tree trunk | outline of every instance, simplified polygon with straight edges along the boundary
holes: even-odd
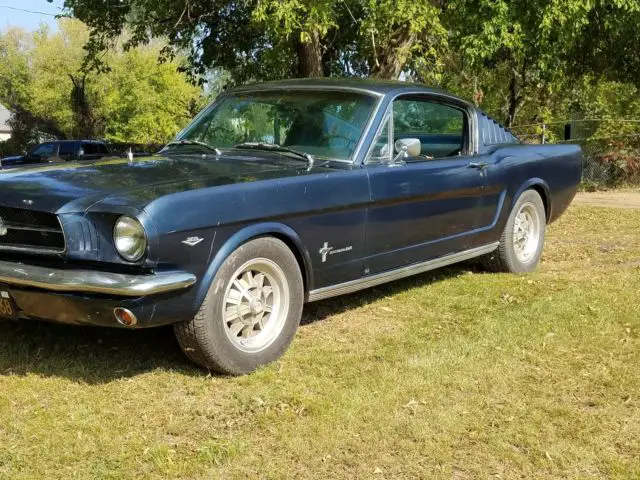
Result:
[[[512,62],[507,108],[506,126],[509,128],[513,126],[519,109],[523,105],[525,98],[525,89],[527,86],[527,64],[525,60],[520,67],[520,72],[518,72],[516,59],[514,58]]]
[[[518,91],[517,80],[515,72],[512,73],[509,85],[509,92],[507,110],[506,126],[509,128],[513,126],[517,112],[518,104]]]
[[[80,138],[94,138],[98,137],[101,129],[100,123],[94,115],[86,93],[86,76],[79,77],[75,77],[69,74],[73,84],[71,95],[71,102],[74,115],[75,124],[72,132],[75,137]]]
[[[416,41],[416,35],[409,32],[407,27],[397,31],[387,45],[376,46],[376,39],[372,37],[372,44],[374,56],[371,67],[371,72],[373,77],[384,79],[398,79],[410,56],[411,49]]]
[[[300,34],[296,34],[296,43],[295,45],[298,58],[298,77],[302,78],[315,77],[324,77],[322,54],[322,48],[319,34],[316,30],[309,32],[309,38],[307,42],[303,42],[300,38]]]

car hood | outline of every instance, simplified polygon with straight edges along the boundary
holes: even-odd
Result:
[[[240,152],[217,157],[210,155],[169,155],[137,158],[133,160],[115,158],[98,161],[66,163],[41,167],[0,171],[0,205],[60,213],[84,211],[99,201],[141,209],[150,202],[161,196],[198,188],[298,175],[307,173],[306,164],[283,155],[266,152]]]
[[[21,161],[25,158],[24,157],[23,154],[19,156],[13,156],[5,157],[0,159],[0,164],[10,164]]]

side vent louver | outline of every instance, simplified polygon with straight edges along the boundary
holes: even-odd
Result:
[[[482,131],[482,141],[485,146],[508,143],[518,143],[518,141],[514,135],[496,121],[489,117],[484,113],[480,113],[480,127]]]

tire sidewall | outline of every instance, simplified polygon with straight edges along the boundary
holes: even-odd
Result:
[[[209,299],[205,303],[207,310],[205,314],[206,324],[205,333],[208,338],[206,343],[212,347],[211,354],[215,363],[222,366],[226,372],[236,374],[248,373],[260,366],[276,360],[287,350],[294,337],[301,319],[304,295],[303,280],[297,260],[289,248],[280,240],[270,237],[262,237],[243,244],[228,257],[217,272],[207,295]],[[238,349],[226,335],[223,317],[225,302],[224,296],[228,285],[237,269],[247,262],[256,258],[265,258],[273,261],[282,269],[289,285],[290,300],[286,318],[280,334],[265,348],[257,352],[250,353]]]
[[[501,246],[510,271],[520,273],[526,273],[535,270],[540,260],[542,254],[545,237],[546,223],[546,213],[543,201],[538,193],[533,190],[527,190],[519,196],[509,217],[502,239]],[[516,218],[522,206],[527,203],[531,204],[535,207],[540,223],[540,232],[535,253],[528,262],[523,262],[519,260],[515,251],[513,236]]]

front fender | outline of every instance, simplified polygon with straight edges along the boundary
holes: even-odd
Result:
[[[305,293],[313,289],[313,273],[311,267],[311,259],[309,254],[302,242],[298,234],[290,227],[281,223],[271,222],[267,222],[248,226],[243,228],[230,237],[225,242],[218,250],[214,257],[211,261],[203,277],[199,283],[196,297],[196,301],[198,308],[203,302],[217,272],[223,263],[233,251],[248,241],[255,238],[268,235],[275,236],[282,239],[292,248],[293,252],[302,264],[305,281]]]

